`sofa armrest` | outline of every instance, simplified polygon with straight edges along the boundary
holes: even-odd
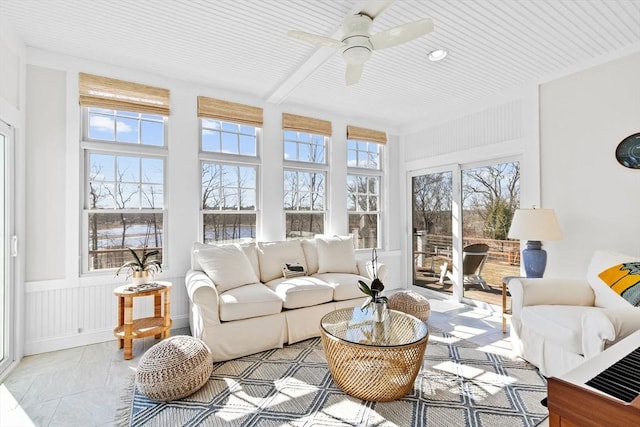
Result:
[[[373,271],[372,264],[370,260],[356,260],[356,264],[360,275],[365,277],[369,279],[373,279]],[[379,279],[384,282],[387,274],[387,268],[385,264],[381,263],[377,263],[377,270],[376,272]]]
[[[600,353],[607,347],[617,342],[640,329],[640,308],[630,307],[626,309],[609,309],[593,310],[584,314],[582,318],[582,339],[583,353],[586,359],[592,357]]]
[[[509,281],[508,286],[512,299],[512,313],[514,317],[519,318],[522,308],[527,306],[542,305],[563,305],[586,306],[593,306],[595,297],[594,292],[586,280],[580,279],[568,279],[546,278],[531,279],[521,278],[514,278]]]
[[[186,275],[185,280],[188,295],[190,300],[191,310],[190,315],[193,336],[199,336],[205,326],[220,324],[219,313],[219,294],[213,282],[203,271],[195,270],[189,270]]]

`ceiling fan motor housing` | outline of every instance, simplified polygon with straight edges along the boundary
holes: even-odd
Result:
[[[371,55],[373,47],[369,39],[370,37],[369,30],[372,20],[368,15],[359,14],[347,17],[343,23],[343,31],[344,35],[342,40],[346,45],[343,50],[342,55],[347,64],[361,64],[367,61]]]

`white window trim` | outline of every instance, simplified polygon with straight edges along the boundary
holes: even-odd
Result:
[[[112,213],[116,212],[131,213],[162,213],[163,240],[162,263],[164,269],[169,269],[170,263],[168,256],[168,238],[167,227],[168,221],[167,198],[167,161],[169,153],[167,141],[168,129],[168,117],[163,118],[163,146],[134,143],[127,143],[104,140],[88,139],[89,115],[87,110],[92,107],[83,106],[81,110],[81,135],[80,147],[82,166],[80,171],[82,187],[81,212],[80,250],[81,249],[79,271],[80,277],[88,277],[113,275],[117,268],[104,269],[89,271],[89,238],[88,229],[89,223],[88,218],[90,213]],[[144,208],[124,209],[92,209],[87,207],[89,196],[89,157],[93,153],[116,155],[127,155],[148,158],[163,159],[163,200],[161,209]]]
[[[378,168],[365,168],[352,166],[348,166],[346,176],[355,175],[375,177],[379,178],[378,211],[371,211],[371,213],[376,213],[378,216],[377,233],[377,249],[383,249],[384,236],[383,229],[383,208],[385,200],[385,187],[386,189],[385,180],[385,144],[378,144],[379,147]],[[347,210],[347,219],[349,214],[366,213],[368,212],[354,211]],[[372,248],[357,249],[356,251],[368,251]],[[376,142],[366,141],[372,144],[377,144]],[[348,152],[348,140],[347,141],[347,154]],[[348,163],[348,159],[345,159]]]
[[[197,241],[203,244],[204,238],[204,214],[255,214],[256,218],[256,241],[260,231],[262,198],[261,171],[262,161],[260,157],[263,131],[261,127],[255,127],[256,131],[256,156],[227,153],[222,153],[202,150],[202,144],[203,118],[199,118],[198,150],[199,154],[199,164],[200,172],[202,171],[203,163],[212,163],[225,164],[237,166],[255,167],[256,171],[256,181],[255,210],[209,210],[202,209],[202,179],[200,179],[199,187],[198,208],[198,232]]]

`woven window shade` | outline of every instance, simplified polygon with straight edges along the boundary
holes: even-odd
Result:
[[[332,132],[332,125],[330,121],[328,121],[291,114],[287,113],[283,113],[282,120],[282,125],[283,129],[310,133],[327,136],[331,136]]]
[[[352,140],[356,140],[374,142],[382,144],[387,144],[387,136],[385,132],[367,129],[348,125],[347,128],[347,139]]]
[[[198,117],[214,119],[228,122],[239,123],[257,127],[263,127],[263,109],[261,108],[202,96],[198,96]]]
[[[165,116],[169,116],[170,112],[169,100],[170,96],[170,91],[166,89],[84,73],[79,73],[79,99],[80,105],[85,106],[138,112]]]

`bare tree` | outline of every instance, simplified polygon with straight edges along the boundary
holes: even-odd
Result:
[[[519,206],[519,189],[520,167],[518,162],[511,162],[472,169],[463,172],[463,205],[466,212],[473,212],[483,220],[483,233],[485,237],[500,240],[506,239],[514,212]]]
[[[413,223],[417,228],[425,230],[428,234],[432,234],[436,233],[445,234],[451,233],[451,222],[450,218],[452,206],[452,181],[450,172],[437,173],[417,176],[413,178],[413,201],[414,207],[413,216],[414,214]]]

